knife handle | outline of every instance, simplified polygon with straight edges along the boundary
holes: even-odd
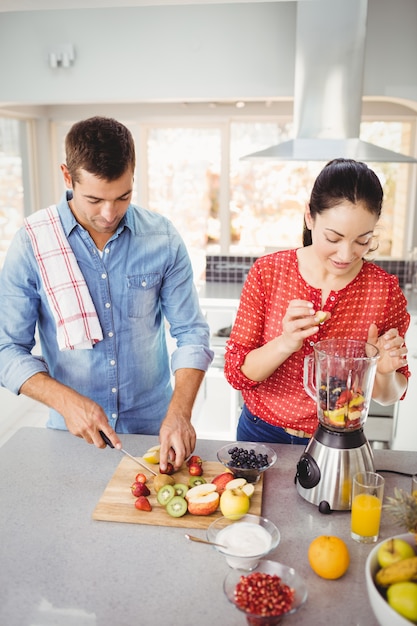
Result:
[[[114,446],[110,439],[105,434],[103,431],[99,430],[99,432],[103,440],[106,444],[112,448],[114,448]]]

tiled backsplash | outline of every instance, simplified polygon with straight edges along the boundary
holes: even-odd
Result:
[[[248,271],[257,257],[245,256],[232,256],[222,255],[216,256],[208,255],[206,258],[206,282],[215,283],[243,283],[246,277]],[[377,260],[375,263],[390,273],[398,276],[399,282],[402,289],[408,283],[412,283],[412,277],[416,270],[414,263],[404,260]]]

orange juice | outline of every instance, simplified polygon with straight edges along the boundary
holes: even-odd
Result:
[[[354,497],[351,509],[351,531],[357,535],[364,537],[373,537],[378,535],[380,523],[382,503],[378,497],[370,494],[360,493]]]

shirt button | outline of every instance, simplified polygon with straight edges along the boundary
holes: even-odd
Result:
[[[112,387],[114,388],[111,389],[112,393],[116,393],[117,392],[117,388]]]
[[[106,303],[105,306],[105,308],[109,309],[111,305],[109,304],[111,303]]]
[[[112,415],[111,415],[113,419],[116,419],[117,417],[117,413],[112,413]]]
[[[111,249],[107,248],[103,251],[107,254],[109,254],[110,250]]]
[[[147,283],[144,279],[141,283],[142,287],[146,287]]]
[[[110,359],[110,365],[115,365],[115,361],[116,362],[113,358],[111,361]]]
[[[313,347],[315,344],[312,340],[311,342],[310,340],[309,345]]]
[[[102,279],[106,279],[107,277],[108,276],[104,273],[101,275]]]
[[[108,334],[108,337],[113,337],[114,334],[111,330]]]
[[[336,297],[335,299],[335,296],[331,296],[330,299],[331,301],[335,301]]]

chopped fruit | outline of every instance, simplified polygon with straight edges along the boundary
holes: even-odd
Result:
[[[203,462],[200,456],[197,455],[193,455],[187,460],[186,464],[188,468],[191,464],[197,464],[202,465]]]
[[[341,407],[343,408],[335,409],[336,410],[323,411],[323,415],[327,418],[330,423],[335,425],[342,426],[345,424],[345,407]]]
[[[142,473],[138,473],[135,478],[136,483],[137,482],[146,483],[147,479],[147,477]]]
[[[231,489],[240,488],[247,484],[247,482],[245,478],[236,478],[226,484],[226,489]]]
[[[234,475],[230,472],[225,472],[216,476],[212,481],[212,483],[216,485],[216,488],[220,495],[222,494],[226,486],[230,481],[234,480]]]
[[[198,463],[193,463],[188,466],[188,468],[189,474],[192,476],[200,476],[203,474],[203,470],[202,466]]]
[[[152,507],[151,504],[146,496],[140,496],[135,500],[135,505],[136,509],[144,511],[152,511]]]
[[[166,469],[164,470],[161,469],[159,470],[161,474],[166,474],[170,475],[174,473],[174,467],[172,463],[168,462],[167,465]]]
[[[187,492],[186,497],[188,501],[193,498],[202,496],[206,494],[216,492],[216,486],[212,483],[205,483],[203,484],[197,485],[192,488]]]
[[[175,494],[178,496],[185,497],[186,493],[188,492],[189,488],[186,484],[182,483],[177,483],[173,485],[175,492]]]
[[[149,463],[154,464],[158,464],[160,460],[160,454],[159,450],[148,450],[143,456],[143,460]]]
[[[149,489],[144,483],[135,481],[131,486],[131,489],[133,496],[137,497],[142,496],[148,496],[150,495],[150,491]]]
[[[220,497],[216,490],[216,486],[212,483],[205,483],[194,487],[188,491],[185,498],[188,503],[188,513],[195,515],[209,515],[216,511],[219,505]]]
[[[255,490],[254,484],[252,483],[247,483],[241,487],[242,491],[250,498],[253,494]]]
[[[316,322],[320,324],[324,322],[325,321],[327,317],[327,313],[324,311],[317,311],[315,314],[314,318]]]
[[[159,503],[163,506],[164,506],[176,495],[175,492],[173,485],[166,484],[159,489],[157,495],[157,499]]]
[[[154,477],[153,482],[153,487],[156,493],[158,493],[159,489],[165,485],[173,485],[175,484],[175,480],[172,476],[165,474],[159,474]]]
[[[167,503],[166,508],[167,512],[173,517],[182,517],[187,511],[187,501],[181,496],[175,496]]]
[[[188,483],[189,487],[191,488],[198,485],[204,484],[207,482],[203,476],[190,476]]]

